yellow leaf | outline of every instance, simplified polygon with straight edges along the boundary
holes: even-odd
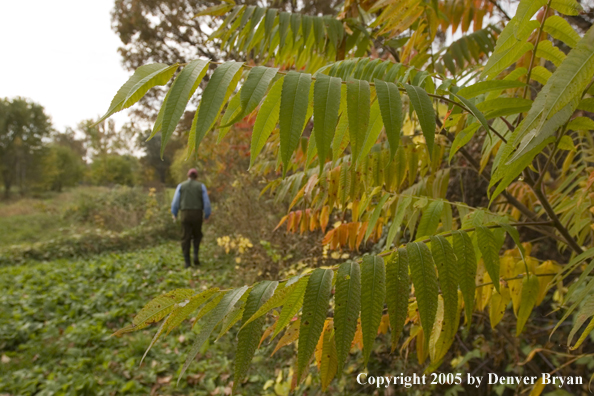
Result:
[[[378,330],[378,335],[383,334],[387,334],[387,332],[389,328],[389,316],[387,313],[382,316]]]
[[[512,300],[514,312],[515,315],[518,316],[518,311],[520,306],[521,296],[523,284],[523,279],[516,279],[508,281],[508,283]],[[515,263],[515,267],[512,276],[513,278],[526,273],[526,264],[521,260]],[[535,268],[535,260],[528,257],[526,259],[526,263],[530,272],[534,274]]]
[[[438,303],[436,315],[434,324],[430,335],[429,344],[429,355],[432,361],[435,361],[437,356],[437,345],[440,337],[442,333],[443,322],[444,318],[444,304],[442,296],[438,294]]]
[[[534,307],[539,290],[539,284],[538,277],[531,273],[528,277],[524,277],[522,280],[521,303],[518,311],[517,320],[516,336],[520,335]]]
[[[537,297],[536,304],[537,306],[541,304],[548,290],[549,284],[555,276],[553,275],[549,276],[542,276],[538,277],[539,281],[539,291]],[[555,274],[559,272],[560,266],[556,264],[552,261],[548,260],[536,268],[535,273],[538,274]]]
[[[490,317],[491,327],[494,328],[500,322],[504,315],[506,310],[507,306],[511,300],[510,289],[506,287],[500,287],[500,293],[493,291],[492,297],[490,303],[489,315]]]
[[[360,318],[359,317],[357,324],[356,332],[351,345],[351,349],[356,347],[360,350],[362,350],[363,346],[362,335],[362,330]]]
[[[532,389],[529,396],[540,396],[543,391],[545,387],[542,376],[541,376],[536,383]]]
[[[274,350],[271,355],[271,356],[275,354],[279,349],[294,342],[294,341],[298,339],[299,333],[300,323],[300,319],[298,319],[291,323],[291,324],[287,329],[277,344]]]
[[[326,391],[330,383],[337,373],[338,365],[338,361],[336,347],[334,337],[333,321],[330,319],[330,328],[323,333],[323,342],[320,371],[322,391]]]
[[[417,358],[420,365],[423,365],[429,353],[428,349],[426,349],[425,344],[425,336],[423,330],[421,329],[418,334],[416,340],[416,344]]]

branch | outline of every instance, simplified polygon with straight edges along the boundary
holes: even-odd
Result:
[[[528,172],[525,172],[525,180],[539,200],[543,208],[554,223],[555,227],[563,237],[565,239],[565,243],[575,252],[579,254],[583,253],[583,249],[579,245],[573,238],[565,226],[563,225],[553,209],[541,188],[537,188],[535,185],[535,182],[532,177]]]

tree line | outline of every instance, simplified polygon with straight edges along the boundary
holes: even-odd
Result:
[[[61,191],[65,188],[80,184],[103,185],[162,185],[173,184],[183,172],[183,155],[182,144],[177,142],[178,137],[174,136],[172,145],[163,154],[161,159],[159,136],[147,141],[151,130],[144,131],[133,123],[127,123],[118,129],[112,120],[95,125],[96,121],[91,119],[81,121],[75,128],[66,127],[63,131],[56,129],[43,106],[28,99],[20,97],[0,99],[0,179],[4,197],[8,198],[17,191],[21,196],[31,193],[43,191]]]

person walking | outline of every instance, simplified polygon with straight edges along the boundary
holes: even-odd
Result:
[[[202,237],[202,222],[210,217],[211,213],[211,206],[206,187],[201,183],[197,181],[198,173],[196,169],[192,168],[187,173],[188,179],[177,186],[171,206],[171,211],[174,221],[176,221],[179,213],[183,232],[181,246],[186,268],[190,267],[190,250],[193,241],[194,251],[194,265],[199,266],[199,248]]]

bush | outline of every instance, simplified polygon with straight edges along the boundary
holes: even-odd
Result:
[[[97,157],[90,166],[89,177],[90,181],[96,185],[114,185],[114,184],[131,186],[138,183],[140,166],[138,159],[130,155],[125,155],[109,154]]]

